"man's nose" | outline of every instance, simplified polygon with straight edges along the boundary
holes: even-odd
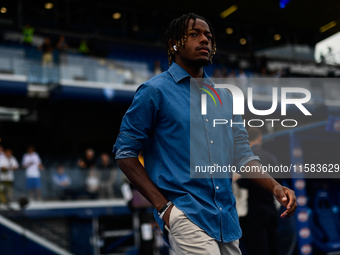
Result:
[[[209,44],[207,43],[209,43],[209,39],[205,36],[207,35],[202,35],[200,39],[201,39],[200,42],[201,43]]]

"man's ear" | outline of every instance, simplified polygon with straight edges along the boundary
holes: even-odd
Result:
[[[172,39],[170,39],[168,43],[169,47],[172,51],[175,51],[173,47],[175,44],[176,46],[177,41]]]

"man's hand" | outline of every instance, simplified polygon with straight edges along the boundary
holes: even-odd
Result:
[[[170,229],[170,227],[169,223],[170,215],[172,209],[174,205],[172,203],[170,206],[163,216],[163,218],[162,218],[168,228]]]
[[[249,162],[244,166],[254,167],[258,167],[259,171],[251,173],[244,173],[245,176],[251,179],[258,184],[268,191],[273,193],[273,194],[281,205],[285,206],[288,209],[283,213],[281,215],[282,218],[287,218],[291,217],[294,213],[297,207],[295,192],[286,187],[282,186],[271,177],[268,173],[260,174],[261,166],[258,161],[254,160]],[[261,178],[258,177],[261,176]]]
[[[278,202],[282,205],[287,208],[287,210],[281,214],[281,218],[287,218],[291,217],[294,213],[297,207],[295,192],[292,190],[286,187],[280,185],[276,185],[273,190],[273,193]]]

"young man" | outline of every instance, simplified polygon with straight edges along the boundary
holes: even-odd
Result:
[[[1,192],[4,196],[0,196],[0,201],[4,201],[8,203],[12,201],[13,194],[14,172],[19,166],[19,165],[10,148],[6,148],[4,151],[4,155],[0,157],[0,181],[2,188]]]
[[[28,145],[27,153],[24,154],[22,160],[22,166],[25,170],[26,168],[26,173],[27,187],[30,199],[42,201],[41,191],[40,170],[43,170],[44,168],[42,164],[41,160],[38,154],[35,150],[34,146],[30,145],[29,147]]]
[[[70,188],[72,182],[68,174],[66,172],[65,174],[65,169],[63,165],[59,165],[57,169],[57,172],[53,174],[53,183],[55,187],[55,191],[56,191],[58,197],[62,200],[64,200],[67,196],[68,194],[72,193]]]
[[[81,169],[85,170],[89,170],[95,167],[95,159],[94,157],[95,153],[93,149],[89,148],[85,151],[85,156],[82,158],[78,160],[78,165]]]
[[[205,165],[211,164],[210,159],[216,156],[225,156],[223,164],[255,166],[259,167],[258,157],[254,156],[250,149],[245,129],[241,126],[224,133],[224,138],[220,134],[216,135],[211,129],[197,138],[204,147],[190,147],[190,78],[208,78],[202,68],[210,63],[216,50],[215,39],[213,29],[207,20],[195,14],[188,14],[172,21],[165,35],[166,45],[170,67],[167,71],[156,76],[139,87],[132,104],[123,119],[120,132],[113,149],[119,166],[132,183],[155,207],[155,217],[177,255],[186,254],[209,254],[213,255],[222,254],[241,254],[238,245],[238,240],[241,236],[235,205],[235,200],[231,190],[231,178],[212,179],[206,178],[190,178],[190,149],[200,154],[203,149],[208,152],[204,155]],[[293,191],[283,187],[271,178],[254,180],[273,193],[282,204],[287,207],[287,211],[281,217],[290,217],[296,209],[296,199]],[[145,169],[138,160],[138,153],[143,149]],[[223,147],[213,147],[222,140],[227,142]],[[200,117],[201,125],[209,123],[209,119],[204,119]],[[224,97],[232,101],[230,93]],[[239,122],[242,118],[238,116],[234,119]]]

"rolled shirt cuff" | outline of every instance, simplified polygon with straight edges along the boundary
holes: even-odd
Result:
[[[243,158],[237,165],[238,169],[239,169],[243,166],[247,164],[247,163],[251,161],[256,160],[260,163],[261,163],[261,161],[259,157],[257,156],[250,156]]]
[[[120,133],[118,136],[112,152],[115,154],[115,159],[119,159],[128,158],[134,157],[137,158],[143,146],[143,142],[133,138],[130,136],[124,133]]]

